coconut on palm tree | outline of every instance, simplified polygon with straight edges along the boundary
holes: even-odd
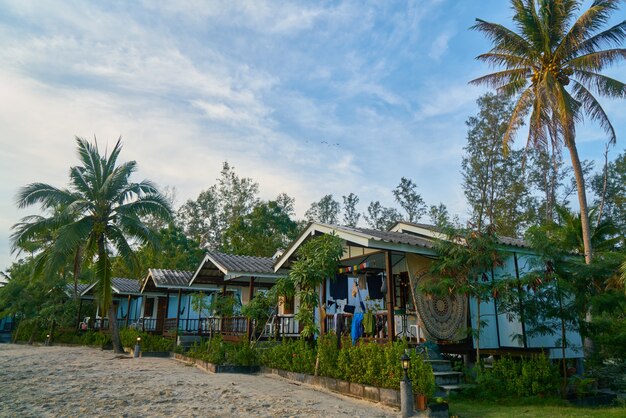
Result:
[[[50,217],[24,218],[12,236],[13,247],[18,247],[34,238],[43,230],[52,227],[55,231],[55,239],[43,253],[41,264],[45,266],[47,273],[53,273],[73,254],[79,253],[84,263],[94,263],[100,307],[108,314],[115,351],[121,351],[115,308],[112,302],[111,273],[111,256],[119,257],[131,271],[138,272],[138,263],[133,248],[134,244],[157,243],[157,234],[146,226],[142,219],[150,215],[169,220],[173,214],[169,202],[157,189],[153,183],[146,180],[136,183],[130,181],[130,176],[136,169],[136,161],[118,164],[117,160],[121,150],[121,140],[118,140],[110,155],[101,155],[96,142],[92,144],[77,136],[78,153],[81,165],[70,168],[70,188],[60,188],[42,183],[33,183],[20,189],[17,196],[17,206],[22,208],[39,203],[44,210],[55,209]]]
[[[596,122],[607,133],[609,142],[616,143],[616,133],[605,111],[595,97],[626,98],[626,84],[600,73],[608,66],[626,57],[626,49],[620,48],[626,36],[626,20],[603,31],[613,12],[618,9],[620,0],[595,0],[590,7],[577,17],[582,3],[578,0],[512,0],[513,20],[517,28],[517,32],[498,24],[478,19],[473,29],[483,32],[493,43],[493,49],[477,58],[503,70],[475,79],[471,83],[488,85],[508,96],[518,96],[516,104],[503,139],[505,151],[530,111],[528,144],[549,151],[559,150],[563,144],[569,151],[576,180],[581,216],[583,242],[586,262],[590,264],[592,257],[592,246],[584,179],[575,139],[576,124],[585,116]]]

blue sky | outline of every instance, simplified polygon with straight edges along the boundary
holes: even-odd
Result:
[[[270,199],[283,191],[296,198],[297,216],[302,216],[311,202],[331,192],[338,200],[353,191],[361,198],[361,212],[372,199],[392,206],[392,190],[403,176],[413,179],[427,204],[445,203],[452,213],[465,217],[467,210],[461,187],[460,165],[466,133],[465,120],[476,112],[475,100],[486,90],[468,85],[468,81],[490,70],[473,58],[491,47],[480,34],[467,30],[477,17],[510,25],[509,3],[502,0],[425,0],[412,2],[348,1],[326,2],[147,1],[142,2],[0,1],[0,268],[11,264],[8,240],[11,225],[34,210],[16,210],[13,200],[18,187],[37,181],[65,186],[70,165],[76,164],[74,136],[97,137],[102,145],[123,137],[122,159],[139,162],[138,179],[147,178],[176,189],[178,206],[215,182],[223,161],[228,161],[240,176],[252,177],[260,184],[261,198]],[[605,137],[593,124],[579,127],[578,140],[582,158],[601,160]],[[618,133],[618,145],[612,151],[613,157],[625,149],[626,119],[622,103],[602,101]],[[622,81],[626,79],[624,65],[606,72]],[[624,19],[623,9],[615,17]]]

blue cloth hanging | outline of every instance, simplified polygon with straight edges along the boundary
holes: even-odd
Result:
[[[356,342],[363,334],[363,328],[362,324],[363,320],[363,313],[355,313],[352,320],[351,332],[351,336],[353,345],[357,343]]]

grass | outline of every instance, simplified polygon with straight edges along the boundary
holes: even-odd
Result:
[[[541,399],[526,401],[478,401],[463,399],[454,399],[450,401],[450,416],[457,416],[460,418],[507,418],[511,417],[516,418],[534,417],[549,418],[622,418],[626,417],[626,406],[614,407],[603,407],[591,408],[575,407],[568,403],[557,399],[555,400]]]

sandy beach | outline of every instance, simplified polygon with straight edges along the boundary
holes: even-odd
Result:
[[[94,416],[145,417],[164,416],[213,417],[398,417],[399,411],[385,406],[338,395],[304,384],[296,383],[271,375],[211,374],[172,359],[150,358],[120,358],[110,351],[81,347],[35,347],[22,345],[0,344],[0,417]]]

